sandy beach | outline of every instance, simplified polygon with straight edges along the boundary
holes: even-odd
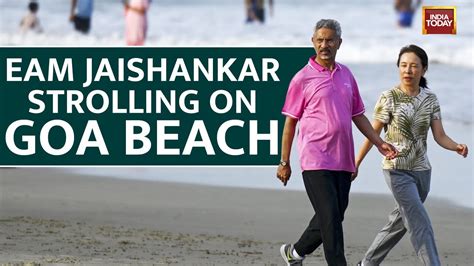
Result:
[[[0,169],[0,263],[21,263],[42,264],[56,263],[97,264],[134,264],[219,265],[284,265],[279,253],[279,247],[283,242],[295,242],[310,219],[312,211],[304,192],[295,191],[213,187],[170,183],[122,180],[118,179],[68,175],[60,172],[56,169],[38,168],[23,169]],[[441,260],[443,265],[473,265],[474,218],[472,209],[455,206],[443,201],[429,198],[426,205],[432,219]],[[344,221],[346,255],[350,265],[354,265],[361,258],[374,236],[385,223],[394,204],[390,196],[367,194],[351,194],[350,204]],[[388,256],[384,265],[422,265],[414,254],[407,235]],[[305,260],[306,265],[326,265],[320,248]]]

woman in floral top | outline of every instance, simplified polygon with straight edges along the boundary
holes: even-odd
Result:
[[[427,155],[427,145],[426,141],[429,128],[431,128],[435,141],[444,148],[456,152],[465,158],[468,153],[468,146],[454,142],[445,132],[442,123],[439,103],[435,94],[427,88],[427,82],[424,76],[428,66],[428,58],[426,53],[421,47],[410,45],[400,49],[397,65],[399,70],[400,84],[390,90],[383,92],[375,107],[373,127],[379,134],[384,127],[386,141],[396,147],[399,152],[398,156],[391,160],[383,159],[383,171],[387,183],[397,203],[395,210],[390,214],[388,224],[379,232],[359,265],[379,265],[390,251],[404,235],[408,231],[412,245],[421,261],[426,265],[440,265],[440,263],[430,219],[423,205],[429,191],[431,175],[431,167]],[[358,168],[373,145],[367,139],[363,144],[355,161]],[[357,175],[357,170],[353,175],[354,180]]]

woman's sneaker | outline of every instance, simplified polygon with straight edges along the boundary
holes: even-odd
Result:
[[[289,244],[285,244],[281,246],[280,251],[282,258],[284,259],[288,266],[298,266],[303,265],[302,263],[303,259],[298,259],[293,256],[293,249],[294,251],[293,245]]]

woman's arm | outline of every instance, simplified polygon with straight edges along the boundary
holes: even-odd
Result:
[[[468,149],[467,145],[463,144],[459,144],[452,140],[445,132],[442,123],[441,119],[435,119],[437,120],[432,120],[431,125],[431,129],[435,140],[440,146],[444,148],[452,151],[456,151],[459,154],[464,157],[466,157],[468,153]]]

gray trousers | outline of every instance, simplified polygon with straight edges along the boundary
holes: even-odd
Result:
[[[393,170],[383,170],[385,177],[387,183],[392,192],[397,204],[395,209],[389,216],[389,221],[377,235],[366,253],[363,261],[363,265],[380,265],[389,252],[399,241],[408,230],[410,236],[410,240],[419,258],[425,265],[436,266],[441,265],[439,259],[434,237],[433,231],[429,217],[423,205],[430,188],[431,170],[421,171]]]

